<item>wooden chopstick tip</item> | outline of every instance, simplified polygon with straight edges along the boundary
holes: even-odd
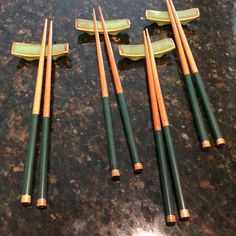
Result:
[[[151,43],[149,32],[147,28],[145,29],[147,41],[149,43],[150,42]]]
[[[101,20],[101,21],[104,20],[103,17],[104,19],[103,15],[102,10],[99,4],[98,8]]]
[[[143,32],[143,34],[144,46],[145,46],[146,35],[144,30]]]
[[[92,10],[93,14],[93,18],[94,17],[96,16],[96,12],[94,7]]]
[[[48,21],[47,17],[44,22],[44,27],[47,26]]]

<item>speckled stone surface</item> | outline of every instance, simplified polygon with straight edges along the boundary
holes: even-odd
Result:
[[[191,0],[175,1],[176,9],[200,7],[201,18],[184,28],[199,67],[218,120],[228,145],[224,150],[213,147],[207,154],[201,151],[191,113],[176,51],[158,60],[159,74],[168,112],[186,200],[192,216],[188,223],[178,222],[175,227],[166,227],[163,218],[163,210],[158,169],[155,152],[145,67],[145,60],[134,62],[118,57],[118,44],[142,43],[142,31],[146,25],[150,31],[152,40],[173,36],[170,26],[160,27],[145,20],[144,15],[146,9],[166,10],[164,0],[152,0],[80,1],[76,0],[56,1],[2,0],[0,6],[0,167],[0,235],[111,235],[132,236],[175,235],[235,235],[236,229],[236,116],[235,47],[236,34],[234,0],[209,1]],[[20,199],[31,112],[37,67],[37,62],[26,62],[9,55],[12,41],[25,42],[40,42],[44,17],[54,17],[54,42],[70,42],[70,53],[68,57],[62,58],[53,64],[53,116],[51,128],[50,162],[48,196],[48,208],[44,211],[37,210],[36,205],[38,171],[35,172],[33,207],[25,208],[21,206]],[[133,125],[140,155],[144,164],[144,171],[138,178],[134,175],[114,92],[109,69],[105,60],[115,131],[117,150],[122,175],[120,182],[113,182],[110,178],[100,90],[95,49],[94,38],[75,30],[73,21],[77,18],[92,18],[92,8],[97,6],[101,4],[105,18],[130,18],[132,24],[130,29],[111,39]]]

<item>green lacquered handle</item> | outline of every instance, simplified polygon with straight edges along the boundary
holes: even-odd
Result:
[[[203,104],[204,109],[211,127],[215,140],[216,140],[223,137],[221,131],[219,127],[215,116],[210,103],[205,87],[199,73],[198,72],[193,74],[195,78],[196,86]]]
[[[137,148],[133,131],[129,115],[127,107],[123,93],[120,93],[116,96],[118,96],[118,100],[120,109],[123,122],[125,129],[126,134],[129,147],[131,153],[131,157],[133,162],[133,164],[140,163],[141,163],[138,152]]]
[[[177,161],[175,155],[175,153],[172,139],[169,126],[166,126],[163,128],[166,144],[171,170],[174,186],[176,197],[178,208],[179,210],[186,209],[183,193],[180,179]]]
[[[160,176],[162,191],[162,193],[164,205],[165,216],[175,215],[173,205],[173,201],[171,189],[171,184],[168,172],[168,166],[165,151],[163,141],[162,131],[155,131],[154,136],[155,134],[155,138],[157,157],[159,165]]]
[[[206,140],[208,140],[208,138],[205,126],[203,120],[199,105],[197,99],[192,80],[190,75],[185,75],[184,77],[186,86],[187,88],[188,95],[190,99],[191,106],[193,113],[194,118],[196,125],[199,137],[201,141],[202,142]]]
[[[39,186],[38,199],[43,198],[47,199],[46,198],[47,192],[47,181],[48,163],[48,152],[49,138],[50,122],[50,118],[47,117],[43,117],[43,124],[41,138],[40,158],[39,177]]]
[[[25,164],[24,177],[23,190],[22,195],[31,195],[32,184],[33,174],[34,163],[35,153],[36,143],[37,139],[37,135],[38,125],[39,115],[35,114],[32,115],[31,124],[29,137],[28,146],[26,160]]]
[[[109,157],[110,165],[111,170],[115,169],[119,169],[116,152],[113,129],[111,113],[109,103],[109,99],[108,97],[104,97],[102,98],[104,114],[106,131],[107,136],[108,148]]]

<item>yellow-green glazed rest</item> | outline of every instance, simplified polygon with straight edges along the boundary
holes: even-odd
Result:
[[[14,56],[24,59],[28,61],[38,60],[40,56],[40,51],[41,45],[39,44],[22,43],[18,42],[13,42],[11,53]],[[68,54],[69,50],[69,46],[68,43],[65,43],[61,44],[54,44],[53,47],[53,53],[52,51],[53,60],[57,60],[58,58]],[[47,56],[47,47],[46,50],[45,56]]]
[[[119,54],[122,56],[134,61],[141,59],[145,57],[145,53],[144,44],[139,44],[137,45],[119,45]],[[175,49],[175,45],[173,40],[171,38],[167,38],[167,39],[160,40],[158,41],[152,42],[152,45],[155,57],[159,58],[166,54]]]
[[[162,11],[146,10],[146,19],[152,22],[154,22],[160,26],[170,24],[170,20],[169,16],[168,11]],[[200,16],[200,13],[198,8],[193,8],[191,9],[184,10],[180,11],[177,11],[177,14],[179,18],[182,25],[185,25],[190,22],[196,19]]]
[[[130,28],[130,20],[128,19],[118,19],[114,20],[106,20],[105,22],[107,29],[108,33],[112,35],[116,35],[125,30],[129,28]],[[76,29],[87,33],[91,35],[95,34],[94,33],[94,27],[93,20],[79,19],[78,18],[75,22],[75,25]],[[102,26],[100,21],[97,21],[97,24],[99,33],[103,33]]]

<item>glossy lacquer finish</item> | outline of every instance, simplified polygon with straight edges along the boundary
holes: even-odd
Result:
[[[136,236],[145,235],[234,235],[236,231],[235,197],[236,193],[236,109],[235,105],[236,93],[234,58],[234,0],[209,1],[189,0],[173,1],[177,10],[200,7],[200,18],[183,27],[196,61],[221,130],[228,145],[225,149],[217,149],[210,134],[212,149],[208,152],[201,152],[185,86],[176,50],[158,60],[158,71],[171,127],[171,131],[187,206],[191,214],[190,222],[179,222],[173,227],[166,227],[165,222],[158,167],[156,156],[148,89],[145,59],[135,62],[119,57],[118,44],[143,44],[143,29],[147,25],[153,41],[173,36],[171,26],[158,27],[145,20],[145,9],[166,10],[165,1],[118,0],[114,1],[99,1],[103,10],[104,18],[131,18],[131,28],[116,36],[110,36],[111,41],[123,87],[126,100],[135,133],[139,154],[144,166],[143,173],[135,177],[114,91],[105,53],[104,57],[113,121],[115,125],[114,132],[121,175],[120,182],[111,181],[104,125],[104,119],[94,37],[77,31],[74,27],[75,19],[80,18],[92,19],[92,9],[98,1],[80,1],[76,0],[64,1],[1,1],[0,14],[0,150],[0,201],[0,225],[1,235],[132,235]],[[12,41],[40,43],[44,20],[52,16],[54,24],[53,43],[70,42],[70,55],[52,63],[52,110],[49,152],[50,159],[48,176],[47,207],[46,211],[39,211],[36,206],[38,184],[35,180],[32,207],[24,208],[20,203],[25,156],[29,137],[29,128],[38,62],[25,62],[10,55]],[[38,152],[34,164],[39,165]],[[104,53],[104,39],[101,35],[101,42]],[[34,174],[38,181],[38,172]]]

